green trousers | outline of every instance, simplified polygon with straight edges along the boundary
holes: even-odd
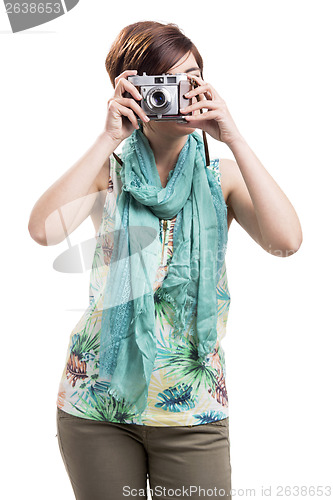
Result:
[[[91,420],[71,415],[57,408],[57,437],[62,458],[74,492],[76,500],[122,500],[126,498],[149,498],[148,489],[152,499],[173,500],[186,498],[198,500],[204,498],[231,498],[231,476],[229,426],[229,418],[212,423],[190,426],[177,426],[163,427],[128,424]]]

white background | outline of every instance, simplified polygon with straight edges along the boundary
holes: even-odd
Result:
[[[70,332],[88,305],[89,272],[80,275],[57,273],[52,266],[54,259],[68,247],[66,241],[54,247],[40,247],[28,234],[29,215],[35,202],[91,145],[104,126],[107,102],[113,92],[104,64],[110,46],[122,27],[136,21],[151,20],[176,23],[197,46],[204,59],[204,76],[223,97],[242,135],[293,204],[300,219],[303,232],[303,242],[299,252],[285,259],[264,252],[234,220],[231,225],[226,259],[231,302],[227,334],[223,345],[226,352],[227,384],[230,406],[230,434],[233,489],[255,488],[256,497],[261,498],[261,487],[271,487],[274,498],[277,486],[332,486],[332,235],[332,130],[333,103],[331,2],[246,0],[195,2],[168,1],[120,2],[82,0],[68,14],[37,28],[13,35],[2,4],[0,29],[1,81],[0,103],[1,137],[2,319],[2,364],[1,374],[2,454],[5,458],[6,472],[2,485],[9,489],[5,498],[12,499],[32,495],[35,500],[74,499],[73,493],[60,454],[56,437],[56,399]],[[72,245],[95,235],[90,217],[70,236]],[[209,137],[210,157],[233,158],[231,149]],[[239,490],[235,498],[246,495]]]

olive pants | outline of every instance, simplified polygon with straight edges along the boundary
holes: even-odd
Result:
[[[57,433],[60,452],[75,495],[76,500],[122,500],[126,498],[147,498],[148,488],[152,499],[171,500],[186,498],[197,499],[208,498],[231,498],[231,477],[229,427],[229,418],[212,423],[189,426],[180,426],[162,427],[91,420],[71,415],[57,408]]]

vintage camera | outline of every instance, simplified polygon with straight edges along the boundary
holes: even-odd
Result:
[[[154,75],[147,75],[144,71],[143,75],[132,75],[128,76],[128,80],[135,86],[142,96],[142,100],[135,100],[142,108],[146,114],[152,120],[169,121],[173,120],[182,123],[186,122],[184,115],[180,113],[180,109],[186,107],[191,103],[191,99],[184,98],[184,94],[192,89],[192,82],[185,73]],[[133,98],[130,93],[126,91],[123,96]],[[138,116],[138,121],[142,121]],[[193,113],[187,113],[190,115]]]

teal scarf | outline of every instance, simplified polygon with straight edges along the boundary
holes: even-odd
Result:
[[[224,222],[223,201],[221,188],[211,170],[205,167],[205,153],[202,139],[196,131],[189,135],[174,169],[169,175],[166,188],[162,187],[153,152],[148,141],[141,128],[135,130],[123,144],[121,177],[122,189],[117,205],[114,230],[114,244],[105,287],[100,338],[100,361],[99,376],[109,383],[109,392],[119,401],[125,400],[125,404],[134,406],[140,418],[147,404],[148,388],[157,352],[155,330],[155,311],[153,286],[159,264],[160,241],[159,237],[160,219],[170,219],[176,216],[173,238],[173,253],[166,276],[159,291],[162,300],[167,300],[174,313],[174,334],[181,335],[186,328],[192,312],[196,307],[196,342],[198,357],[203,363],[207,355],[213,351],[217,341],[217,298],[216,287],[221,275],[227,241],[227,230]]]

